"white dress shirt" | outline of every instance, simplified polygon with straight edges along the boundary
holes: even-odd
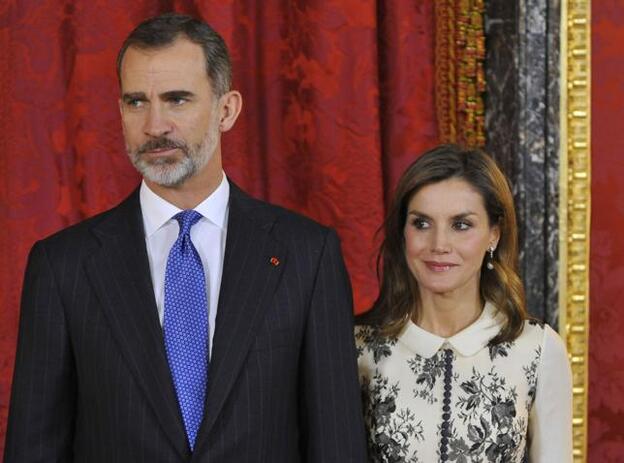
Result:
[[[201,259],[206,279],[208,310],[210,354],[212,349],[226,240],[229,196],[230,187],[224,173],[221,183],[211,195],[193,209],[203,216],[191,229],[191,239]],[[140,199],[148,258],[159,319],[162,326],[164,314],[164,285],[167,260],[171,248],[178,237],[179,225],[173,217],[182,210],[157,195],[143,182],[140,188]]]
[[[446,442],[449,461],[488,461],[523,462],[526,455],[531,463],[572,463],[572,391],[570,367],[563,342],[551,328],[534,322],[526,322],[521,335],[512,342],[493,345],[489,342],[500,330],[505,317],[491,304],[487,302],[482,313],[474,323],[450,338],[442,338],[409,322],[397,338],[386,338],[369,326],[356,326],[356,339],[360,380],[363,388],[365,421],[368,429],[369,452],[374,461],[440,462],[442,443]],[[450,393],[450,410],[447,416],[443,408],[444,391],[448,389]],[[451,435],[444,441],[441,430],[447,426]]]

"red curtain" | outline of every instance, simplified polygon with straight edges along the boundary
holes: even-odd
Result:
[[[0,320],[0,435],[4,435],[17,329],[21,283],[27,253],[34,241],[116,204],[138,184],[139,178],[126,158],[117,108],[118,87],[114,69],[115,55],[127,33],[144,18],[171,10],[199,15],[223,35],[232,52],[236,88],[244,95],[244,110],[236,126],[223,140],[226,173],[250,194],[304,213],[339,230],[354,289],[356,311],[364,310],[377,294],[374,266],[375,233],[383,218],[385,201],[402,169],[419,153],[437,142],[434,101],[434,0],[420,1],[327,0],[285,1],[268,0],[138,1],[3,0],[0,4],[0,118],[3,130],[0,139]]]
[[[624,132],[621,127],[624,116],[624,87],[621,82],[624,71],[624,53],[621,46],[624,41],[624,8],[622,2],[611,0],[592,3],[592,197],[590,274],[589,417],[589,461],[604,463],[624,462],[624,360],[624,311],[621,304],[624,299],[624,241],[621,234],[624,229],[624,158],[621,153],[624,142]]]

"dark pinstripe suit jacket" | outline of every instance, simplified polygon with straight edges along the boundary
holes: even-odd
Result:
[[[23,291],[19,337],[4,462],[146,462],[285,462],[365,462],[365,444],[353,338],[350,287],[335,233],[301,216],[250,198],[232,184],[227,240],[215,335],[208,382],[205,415],[193,455],[189,451],[168,367],[151,283],[137,190],[118,207],[36,243],[30,254]]]

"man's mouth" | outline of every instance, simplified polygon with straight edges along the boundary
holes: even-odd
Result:
[[[174,141],[166,138],[152,139],[139,147],[138,152],[139,155],[146,154],[153,157],[164,157],[172,155],[177,149],[184,151],[185,147],[183,143],[177,143]]]
[[[144,151],[144,153],[155,156],[168,156],[173,154],[178,148],[173,147],[175,148],[158,148]]]

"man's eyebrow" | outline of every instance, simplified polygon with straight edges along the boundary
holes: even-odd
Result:
[[[124,93],[122,96],[122,100],[126,103],[133,100],[146,100],[146,96],[144,92],[130,92],[128,93]]]
[[[184,90],[173,90],[162,93],[159,96],[160,99],[165,101],[171,99],[184,98],[191,99],[196,95],[193,92]],[[134,100],[138,100],[143,101],[147,100],[147,95],[143,92],[129,92],[122,95],[122,100],[127,103]]]
[[[189,99],[195,96],[195,94],[189,91],[183,90],[171,90],[173,91],[168,91],[163,93],[159,95],[159,98],[163,100],[182,98],[186,98]]]

